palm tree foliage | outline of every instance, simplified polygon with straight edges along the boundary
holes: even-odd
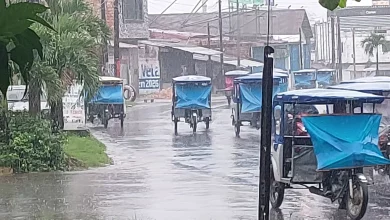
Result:
[[[13,67],[19,70],[21,76],[25,82],[29,82],[29,73],[34,61],[34,53],[40,57],[43,57],[42,45],[40,41],[40,37],[30,27],[35,23],[39,24],[52,29],[52,27],[41,17],[38,15],[45,12],[48,8],[43,5],[39,4],[24,2],[20,2],[7,5],[5,0],[0,0],[0,91],[5,97],[9,85],[12,83]]]
[[[53,119],[63,128],[62,98],[68,86],[75,81],[83,84],[83,94],[94,94],[99,86],[99,48],[108,40],[109,34],[109,30],[105,24],[97,17],[93,15],[92,10],[83,0],[47,0],[46,3],[50,8],[50,12],[44,15],[45,19],[51,22],[54,28],[58,32],[50,32],[38,26],[34,27],[36,31],[41,37],[41,41],[43,45],[43,50],[46,55],[45,58],[34,64],[31,71],[32,79],[36,84],[34,85],[35,89],[45,88],[48,95],[48,101],[51,107]],[[31,100],[31,102],[36,102],[39,100]],[[33,97],[40,97],[36,95]]]
[[[378,76],[379,72],[379,50],[380,46],[385,47],[387,46],[388,42],[385,38],[385,36],[381,34],[372,33],[371,35],[361,41],[361,45],[364,49],[365,53],[372,57],[374,56],[374,52],[376,52],[376,73]]]
[[[332,11],[338,7],[343,8],[345,8],[347,4],[347,0],[319,0],[319,2],[323,7]],[[359,2],[362,0],[355,0],[353,1]],[[350,0],[348,1],[352,1],[354,0]]]

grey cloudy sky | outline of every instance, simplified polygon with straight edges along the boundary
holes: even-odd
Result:
[[[291,4],[291,8],[304,8],[307,12],[310,20],[313,21],[326,19],[326,10],[319,5],[318,0],[275,0],[276,8],[288,8]],[[165,13],[189,13],[197,3],[200,0],[179,0]],[[149,13],[154,14],[158,14],[162,12],[173,0],[149,0]],[[208,0],[208,11],[218,11],[218,0]],[[347,0],[350,2],[348,5],[372,5],[372,0],[363,0],[359,3],[356,3],[351,0]],[[222,0],[223,4],[223,10],[227,10],[228,6],[228,0]]]

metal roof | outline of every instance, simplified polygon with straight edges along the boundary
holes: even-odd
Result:
[[[184,51],[189,52],[193,54],[211,55],[220,55],[222,52],[206,48],[202,47],[194,46],[173,46],[172,48]]]
[[[340,25],[341,29],[347,29],[351,30],[353,28],[366,30],[371,29],[373,30],[379,27],[382,29],[390,29],[390,7],[349,7],[341,9],[337,9],[332,12],[328,11],[328,16],[340,16]]]
[[[160,41],[147,40],[143,40],[138,42],[141,44],[142,44],[160,47],[163,48],[171,48],[188,52],[193,54],[197,54],[210,56],[215,55],[220,55],[222,52],[215,50],[210,49],[203,47],[196,46],[190,45],[183,45],[179,43],[174,42]]]
[[[120,42],[119,45],[120,48],[138,48],[138,46],[136,45],[125,43]],[[109,41],[109,46],[113,47],[114,45],[114,41]]]
[[[263,67],[264,65],[263,63],[256,61],[244,59],[240,60],[240,67],[246,68],[251,67]],[[233,60],[229,61],[225,61],[224,63],[237,66],[238,63],[237,60]]]
[[[218,12],[212,12],[210,13],[200,13],[192,14],[188,13],[168,14],[159,15],[153,14],[149,14],[149,19],[154,20],[158,15],[158,19],[150,25],[150,28],[200,33],[207,33],[207,23],[209,23],[211,28],[211,35],[219,36],[218,25]],[[281,9],[272,11],[272,25],[271,29],[273,35],[299,35],[299,29],[301,28],[305,36],[309,38],[313,38],[313,35],[308,17],[306,13],[305,9]],[[267,28],[265,24],[267,23],[267,11],[265,10],[252,11],[246,12],[240,14],[241,20],[246,22],[241,22],[241,32],[242,36],[252,36],[265,35],[267,32]],[[231,36],[237,34],[237,16],[235,13],[231,13],[231,20],[228,12],[222,12],[222,22],[223,34]],[[191,18],[189,22],[182,24],[189,17]],[[259,28],[255,28],[257,24]]]

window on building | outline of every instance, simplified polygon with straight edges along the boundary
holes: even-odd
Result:
[[[143,20],[143,0],[123,0],[123,15],[124,21],[130,21],[139,20]]]

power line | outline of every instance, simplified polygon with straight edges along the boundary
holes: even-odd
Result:
[[[207,5],[208,0],[205,0],[195,12],[192,11],[189,16],[182,24],[183,27],[189,20],[193,14],[198,12],[206,3]],[[201,0],[197,3],[199,4],[202,0]],[[195,5],[195,7],[194,10],[196,7]]]
[[[163,11],[160,15],[156,16],[154,20],[150,22],[149,26],[150,25],[152,24],[162,15],[173,5],[174,5],[177,0],[174,0],[167,8],[163,10]]]

